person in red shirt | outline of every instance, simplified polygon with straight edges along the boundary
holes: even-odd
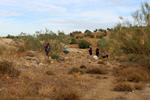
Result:
[[[45,51],[47,56],[48,56],[50,49],[49,43],[47,43],[47,45],[45,47]]]

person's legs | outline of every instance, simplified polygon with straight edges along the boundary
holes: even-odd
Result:
[[[108,55],[105,56],[108,58]]]
[[[99,52],[96,52],[97,58],[99,56]]]
[[[92,51],[90,50],[89,49],[89,54],[92,55]]]
[[[47,57],[49,53],[49,50],[45,50],[46,54]]]

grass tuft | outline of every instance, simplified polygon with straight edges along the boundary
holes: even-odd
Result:
[[[129,92],[133,91],[133,87],[129,84],[125,83],[120,83],[116,85],[113,89],[115,91],[120,91],[124,92],[125,91]]]
[[[13,67],[11,62],[5,61],[1,61],[0,64],[0,76],[2,76],[6,74],[10,77],[18,77],[20,73],[20,72]]]

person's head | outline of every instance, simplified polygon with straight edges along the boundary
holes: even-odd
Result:
[[[46,44],[49,45],[49,43]]]

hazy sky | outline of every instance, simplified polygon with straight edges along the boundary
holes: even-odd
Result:
[[[41,30],[45,30],[45,28],[57,33],[58,30],[63,31],[68,34],[69,33],[73,31],[80,31],[84,32],[87,28],[88,29],[92,31],[97,28],[107,28],[107,27],[111,28],[115,26],[119,21],[119,16],[122,16],[126,18],[131,19],[131,13],[137,10],[138,9],[140,9],[141,3],[146,1],[150,3],[149,0],[0,0],[0,36],[5,36],[9,34],[13,35],[17,35],[22,32],[33,34],[37,31]]]

